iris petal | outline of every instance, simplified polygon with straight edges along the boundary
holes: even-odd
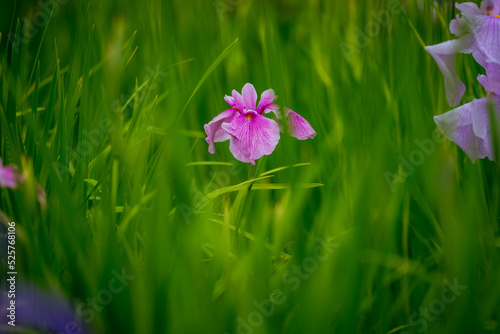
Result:
[[[477,15],[481,15],[483,13],[482,12],[477,5],[477,4],[469,2],[465,3],[456,3],[456,5],[455,5],[458,10],[465,14]]]
[[[278,105],[273,103],[274,104],[271,104],[267,105],[263,111],[263,113],[268,114],[266,113],[273,112],[277,112],[279,111],[279,107]]]
[[[249,83],[248,83],[246,84],[245,84],[242,90],[242,95],[244,103],[245,108],[251,110],[255,110],[257,98],[257,94],[255,89],[253,85]]]
[[[291,109],[286,108],[286,115],[288,123],[288,127],[290,135],[300,140],[312,139],[316,136],[316,132],[309,123],[302,117]]]
[[[489,15],[494,16],[498,15],[500,11],[500,1],[498,0],[483,0],[481,4],[481,10],[485,15]]]
[[[491,131],[491,124],[489,114],[489,105],[490,101],[494,101],[496,106],[500,106],[500,97],[495,96],[478,99],[457,108],[444,114],[433,117],[440,130],[448,139],[456,143],[467,155],[473,162],[477,159],[482,159],[486,157],[494,161],[494,156]],[[500,117],[497,107],[497,117]]]
[[[222,128],[222,124],[226,122],[231,123],[234,118],[239,114],[238,110],[233,108],[224,111],[218,115],[210,122],[204,126],[207,136],[206,141],[209,145],[208,151],[212,154],[216,153],[214,143],[217,142],[221,142],[229,139],[232,137]]]
[[[488,63],[485,67],[486,71],[486,75],[479,75],[478,80],[487,92],[493,94],[500,95],[500,64]]]
[[[488,65],[486,64],[491,62],[500,64],[500,18],[484,15],[479,15],[474,17],[471,29],[475,42],[475,46],[473,51],[480,52],[483,56],[484,54],[485,62],[479,62],[484,67]]]
[[[227,103],[233,108],[237,108],[237,105],[234,98],[231,96],[225,95],[225,97],[224,98]]]
[[[270,155],[275,149],[280,139],[279,126],[275,121],[260,115],[255,112],[250,112],[238,115],[231,124],[227,123],[222,124],[222,128],[228,133],[232,135],[230,142],[230,150],[236,159],[240,161],[255,164],[255,160],[259,159],[264,155]]]
[[[465,36],[459,39],[447,41],[443,43],[431,46],[427,46],[425,49],[429,52],[436,62],[444,77],[447,99],[448,103],[452,106],[459,104],[462,97],[465,92],[465,86],[460,80],[456,72],[455,59],[457,53],[464,49],[469,45],[471,40],[469,36]]]
[[[491,76],[479,75],[478,80],[480,83],[488,93],[499,94],[500,94],[500,82],[492,77]]]
[[[261,94],[261,97],[258,105],[256,110],[259,114],[266,113],[270,112],[274,107],[269,108],[269,106],[273,104],[273,103],[276,99],[276,97],[275,93],[273,89],[268,89]]]
[[[232,92],[232,96],[234,100],[235,105],[236,103],[236,108],[242,111],[245,109],[245,106],[243,98],[236,90],[233,90]]]

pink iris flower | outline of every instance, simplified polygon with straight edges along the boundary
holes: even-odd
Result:
[[[18,187],[18,184],[20,180],[19,175],[17,172],[17,167],[15,166],[10,165],[6,166],[3,166],[1,157],[0,159],[0,187],[9,188],[14,189]]]
[[[456,72],[455,63],[455,58],[457,53],[472,54],[475,60],[481,65],[486,68],[491,64],[500,64],[500,0],[486,0],[481,3],[480,9],[476,4],[469,2],[456,4],[456,8],[462,13],[450,22],[450,32],[460,38],[435,45],[426,47],[426,49],[434,59],[444,75],[447,99],[448,103],[452,106],[458,105],[465,92],[465,86],[460,80]]]
[[[1,157],[0,160],[0,188],[7,188],[16,189],[20,186],[24,184],[24,178],[22,174],[18,173],[17,167],[12,165],[3,166]],[[39,183],[37,185],[37,196],[38,200],[43,207],[47,206],[46,205],[46,194],[44,190]]]
[[[230,151],[237,160],[255,165],[255,161],[265,155],[269,155],[275,150],[280,138],[280,128],[283,133],[284,126],[262,115],[271,112],[276,114],[279,122],[282,122],[278,106],[274,103],[277,97],[271,88],[262,93],[258,105],[256,90],[252,84],[246,83],[240,95],[236,90],[232,90],[232,96],[225,96],[225,100],[231,107],[218,115],[210,122],[204,126],[207,136],[206,140],[209,145],[208,151],[212,154],[216,153],[214,143],[230,140]],[[316,133],[306,120],[290,109],[286,109],[285,117],[291,135],[301,140],[315,137]]]

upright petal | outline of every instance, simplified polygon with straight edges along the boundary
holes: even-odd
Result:
[[[460,37],[469,32],[466,25],[462,23],[464,22],[463,21],[457,14],[457,18],[452,20],[450,23],[449,29],[451,33],[455,35]]]
[[[249,83],[248,83],[246,84],[245,84],[242,90],[242,95],[244,103],[244,106],[249,110],[255,110],[257,98],[257,94],[255,89],[253,85]]]
[[[471,21],[474,17],[478,15],[482,15],[481,11],[476,4],[472,3],[457,3],[456,6],[457,9],[462,12],[462,15],[457,15],[455,20],[454,18],[450,23],[450,32],[455,35],[460,37],[470,32]]]
[[[306,120],[291,109],[285,108],[286,112],[286,117],[289,131],[291,136],[295,137],[300,140],[312,139],[316,136],[316,132],[312,127]]]
[[[481,15],[482,13],[477,4],[471,2],[468,2],[464,3],[456,3],[455,6],[458,10],[465,14],[477,15]]]
[[[429,52],[436,62],[444,77],[447,99],[448,103],[452,106],[459,104],[462,97],[465,92],[465,86],[460,80],[456,72],[455,59],[457,53],[462,51],[468,47],[470,43],[470,39],[467,35],[459,39],[447,41],[443,43],[431,46],[427,46],[425,49]]]
[[[474,163],[476,159],[481,159],[487,157],[491,160],[494,160],[493,143],[491,133],[491,124],[488,110],[490,101],[495,101],[497,108],[497,117],[500,117],[498,110],[498,106],[500,106],[500,97],[488,98],[478,99],[439,116],[435,116],[434,119],[440,130],[448,139],[456,143],[467,155]]]
[[[269,112],[273,109],[267,107],[274,103],[275,99],[277,98],[273,89],[268,89],[261,94],[261,97],[258,105],[256,111],[260,114]]]
[[[231,136],[222,128],[222,124],[226,122],[231,123],[235,117],[239,114],[238,110],[233,108],[224,111],[218,115],[210,122],[204,126],[207,136],[206,141],[209,145],[208,152],[214,155],[215,149],[214,142],[221,142],[230,139]]]
[[[225,95],[225,97],[224,98],[227,103],[233,108],[238,108],[237,103],[236,105],[235,99],[231,96]]]
[[[242,113],[245,108],[243,97],[235,90],[232,91],[232,96],[237,109],[241,111]]]
[[[270,155],[275,149],[280,137],[278,124],[274,121],[258,114],[257,112],[253,111],[238,115],[231,124],[225,122],[222,126],[227,132],[233,136],[230,141],[230,150],[236,159],[240,161],[255,164],[255,160],[259,159],[264,155]]]

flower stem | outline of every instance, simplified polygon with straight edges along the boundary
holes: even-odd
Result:
[[[247,217],[251,204],[251,198],[249,199],[250,192],[254,183],[255,182],[250,182],[247,188],[239,192],[234,204],[233,208],[235,208],[237,212],[235,224],[235,233],[233,237],[232,244],[234,244],[236,237],[239,233],[239,230],[243,220],[243,217]],[[249,164],[248,175],[248,180],[252,180],[256,178],[261,169],[263,165],[263,160],[266,158],[261,158],[258,162],[256,166]]]

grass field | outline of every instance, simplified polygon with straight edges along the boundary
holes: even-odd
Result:
[[[7,333],[314,333],[500,333],[500,169],[492,160],[471,161],[456,145],[441,136],[432,118],[449,110],[441,72],[424,47],[451,39],[448,24],[457,12],[451,2],[415,1],[242,0],[94,1],[66,0],[16,1],[3,4],[1,12],[0,155],[4,164],[16,165],[25,177],[21,189],[0,189],[0,212],[6,216],[2,232],[7,233],[7,222],[15,222],[17,327],[8,326],[8,295],[2,292],[1,331]],[[283,133],[274,153],[259,160],[255,166],[237,161],[230,153],[228,142],[217,143],[215,155],[208,154],[203,125],[228,107],[223,97],[250,81],[259,93],[272,87],[279,97],[277,103],[295,110],[310,122],[318,136],[302,142]],[[459,55],[456,69],[468,89],[462,103],[487,95],[475,79],[484,70],[468,55]],[[8,291],[7,242],[1,241],[1,291]],[[37,201],[37,183],[46,191],[46,206]],[[40,307],[31,313],[20,298]]]

